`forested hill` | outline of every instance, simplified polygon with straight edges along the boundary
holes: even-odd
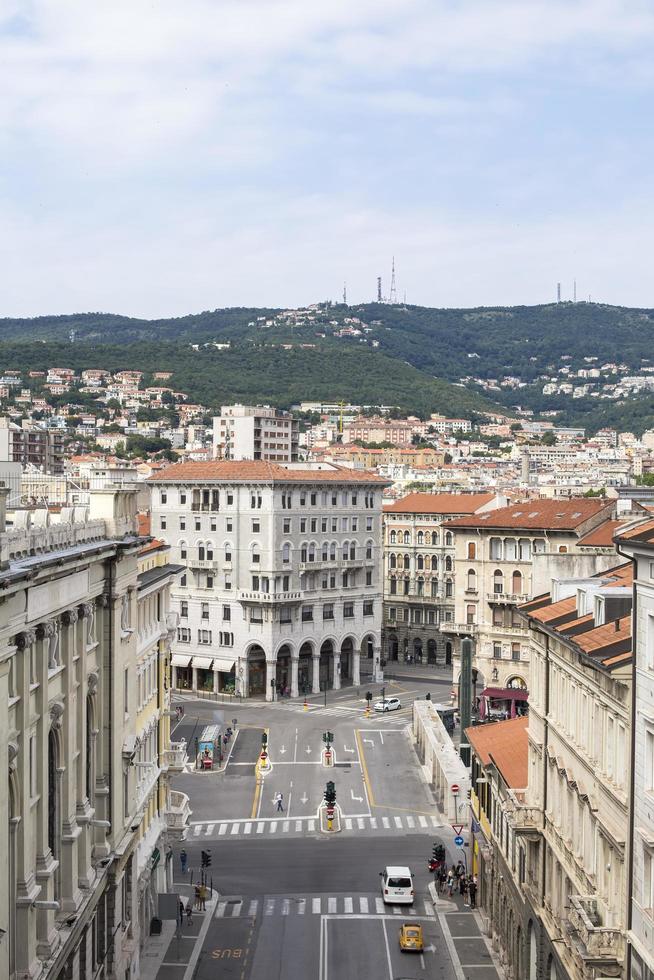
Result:
[[[23,319],[0,319],[0,368],[34,366],[34,356],[51,364],[54,353],[69,365],[110,367],[118,357],[122,366],[163,366],[176,366],[175,383],[183,389],[188,376],[189,393],[212,405],[228,396],[284,404],[298,399],[339,398],[369,403],[396,403],[407,410],[455,413],[488,408],[491,400],[510,408],[519,403],[536,411],[559,410],[561,419],[591,425],[613,423],[639,428],[638,422],[654,416],[654,402],[642,394],[627,403],[588,398],[544,397],[541,389],[547,381],[558,378],[562,363],[573,369],[610,364],[622,365],[622,373],[637,373],[654,363],[654,311],[602,305],[584,302],[508,308],[444,309],[382,304],[351,306],[325,304],[299,311],[241,308],[211,311],[177,318],[148,320],[98,313]],[[484,383],[509,377],[517,380],[516,386],[483,391]],[[214,343],[231,345],[227,351],[201,345]],[[192,343],[201,347],[191,358]]]

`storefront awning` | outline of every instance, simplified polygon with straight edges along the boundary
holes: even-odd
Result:
[[[236,661],[232,658],[225,658],[221,659],[217,658],[214,661],[214,665],[213,669],[221,672],[230,673],[233,669]]]
[[[189,655],[173,654],[171,661],[171,666],[176,667],[182,667],[187,668],[191,660],[191,656]]]
[[[194,656],[192,660],[192,664],[194,668],[198,669],[211,670],[212,668],[213,658],[209,657],[201,656]]]
[[[528,700],[529,694],[527,690],[520,688],[503,688],[487,687],[481,693],[481,697],[485,697],[491,699],[507,700],[524,701]]]

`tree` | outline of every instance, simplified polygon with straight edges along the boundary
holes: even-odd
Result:
[[[541,440],[541,444],[545,446],[552,446],[556,445],[557,441],[556,435],[553,431],[549,430],[543,434]]]

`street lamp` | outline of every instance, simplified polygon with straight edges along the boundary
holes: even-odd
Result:
[[[270,683],[271,691],[271,700],[274,701],[275,699],[275,690],[276,684],[275,679],[271,679]]]

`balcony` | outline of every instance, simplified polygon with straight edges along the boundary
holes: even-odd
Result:
[[[533,835],[533,839],[538,839],[540,833],[544,828],[544,824],[542,812],[538,806],[526,806],[524,791],[515,791],[509,791],[509,802],[505,809],[515,833],[519,835]]]
[[[520,604],[528,601],[530,597],[528,594],[519,594],[500,592],[494,592],[492,593],[487,593],[486,599],[489,603],[510,604]]]
[[[300,602],[302,599],[302,592],[291,592],[273,593],[257,591],[251,591],[239,590],[237,593],[237,599],[242,602],[262,603],[267,604],[290,602]]]
[[[192,503],[191,507],[191,511],[195,513],[203,512],[207,512],[217,513],[219,509],[218,505],[213,506],[208,503]]]
[[[202,559],[190,557],[186,559],[187,566],[194,568],[212,570],[218,570],[219,566],[219,562],[215,560]]]
[[[182,792],[171,790],[169,796],[169,800],[165,812],[167,830],[171,838],[181,841],[185,839],[190,819],[192,812],[189,803],[189,797]]]
[[[465,636],[475,636],[479,631],[479,624],[461,624],[444,621],[440,623],[440,630],[442,633]]]
[[[514,637],[522,637],[527,638],[529,635],[529,629],[524,627],[520,627],[509,625],[504,626],[498,625],[484,626],[484,631],[486,634],[507,636]]]
[[[340,569],[347,569],[360,567],[367,563],[373,564],[373,558],[368,559],[363,556],[362,557],[345,559],[341,558],[329,559],[317,558],[313,561],[303,561],[299,563],[299,571],[303,572],[325,568]]]
[[[594,964],[601,963],[603,969],[620,963],[624,960],[625,949],[623,932],[619,929],[602,925],[606,915],[601,901],[592,896],[571,896],[568,922],[573,946],[584,960],[592,960]]]
[[[187,748],[187,744],[184,740],[180,742],[170,742],[170,748],[162,751],[162,767],[165,767],[169,773],[179,773],[183,772],[188,761]]]

